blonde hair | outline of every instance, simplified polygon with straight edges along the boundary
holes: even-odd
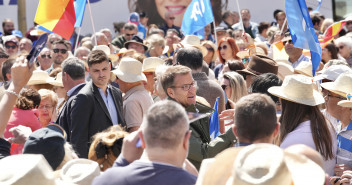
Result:
[[[112,166],[114,162],[120,153],[121,151],[120,149],[117,151],[119,153],[115,155],[113,151],[113,147],[116,147],[116,142],[121,142],[122,145],[122,139],[128,135],[129,133],[125,132],[119,125],[115,125],[110,127],[104,131],[96,134],[93,136],[93,140],[91,145],[89,149],[88,159],[95,161],[99,164],[101,171],[104,171]],[[101,152],[97,149],[102,146],[105,150],[105,152],[102,157],[98,157],[98,152]]]
[[[212,41],[206,40],[202,42],[201,45],[202,46],[208,45],[212,47],[214,51],[213,54],[214,52],[212,59],[212,61],[215,61],[217,58],[217,54],[216,50],[217,50],[216,46]],[[204,55],[203,58],[205,57]]]
[[[232,90],[231,95],[232,96],[228,98],[233,101],[235,103],[242,97],[248,94],[247,92],[247,88],[246,83],[242,76],[236,72],[228,72],[224,73],[224,79],[228,79],[230,83],[230,87]]]
[[[77,155],[71,145],[67,142],[64,145],[65,155],[62,161],[58,167],[57,166],[56,171],[61,169],[67,162],[73,159],[78,158]]]
[[[56,93],[54,91],[45,89],[42,89],[38,90],[39,95],[40,93],[41,99],[42,100],[46,99],[50,99],[50,101],[54,104],[52,105],[55,109],[56,108],[58,101],[58,97]]]
[[[161,46],[165,46],[165,39],[161,36],[157,34],[153,34],[146,38],[145,42],[143,43],[149,48],[148,51],[149,51],[154,49],[156,45],[163,47]]]

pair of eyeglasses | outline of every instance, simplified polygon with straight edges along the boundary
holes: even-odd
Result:
[[[126,32],[126,36],[134,36],[136,34],[127,34]]]
[[[6,55],[0,55],[0,58],[6,58],[6,59],[10,57]]]
[[[345,24],[347,25],[352,24],[352,21],[350,21]]]
[[[286,43],[293,44],[292,40],[287,40],[289,41],[283,41],[283,45],[286,45]]]
[[[65,49],[53,49],[54,54],[55,53],[57,53],[61,52],[62,54],[66,54],[67,52],[67,50]]]
[[[227,48],[227,45],[222,46],[224,47],[219,46],[218,49],[219,51],[223,49],[224,50],[228,49]]]
[[[51,59],[51,55],[41,55],[41,58],[46,58]]]
[[[342,50],[345,46],[343,45],[339,46],[337,47]]]
[[[37,108],[40,109],[44,109],[48,110],[54,107],[51,105],[41,105]]]
[[[249,62],[249,58],[243,58],[241,59],[242,63],[248,63]]]
[[[11,49],[9,48],[13,49],[16,49],[18,47],[15,45],[5,45],[6,49]]]
[[[335,96],[329,93],[328,94],[327,96],[329,97],[333,97],[341,100],[345,100],[345,98],[340,96]]]
[[[209,48],[207,47],[205,48],[209,51],[215,52],[214,51],[214,49],[210,47]]]
[[[170,20],[175,20],[175,17],[169,17]]]
[[[222,89],[224,90],[231,85],[227,85],[223,84],[225,85],[221,85]]]
[[[185,84],[181,86],[176,87],[178,86],[170,86],[173,88],[180,88],[185,91],[189,91],[191,87],[197,87],[197,83],[198,82],[194,81],[190,84]]]

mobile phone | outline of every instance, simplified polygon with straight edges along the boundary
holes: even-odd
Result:
[[[338,182],[341,178],[339,177],[335,179],[334,184]]]
[[[35,43],[32,48],[30,52],[27,56],[26,58],[28,61],[28,67],[31,68],[33,66],[34,62],[34,61],[36,58],[40,53],[45,46],[48,39],[48,35],[46,34],[44,34],[39,37],[39,38]]]

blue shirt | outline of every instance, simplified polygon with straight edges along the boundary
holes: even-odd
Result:
[[[111,94],[109,86],[107,88],[107,97],[105,94],[102,89],[98,88],[101,96],[109,112],[110,116],[112,120],[113,125],[117,125],[118,124],[118,120],[116,107],[114,103],[114,101]]]

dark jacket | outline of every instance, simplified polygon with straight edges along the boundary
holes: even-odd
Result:
[[[121,35],[119,36],[114,39],[113,39],[111,43],[115,46],[120,48],[124,48],[124,44],[127,40],[126,39],[123,35]]]
[[[236,141],[236,138],[231,128],[224,134],[220,135],[211,141],[210,137],[209,124],[209,116],[204,118],[190,123],[190,130],[192,130],[190,141],[189,151],[188,158],[191,163],[199,170],[201,163],[203,159],[213,157],[222,151],[234,145]],[[207,113],[211,114],[214,110],[204,105],[197,102],[195,105],[191,105],[186,108],[186,112],[192,112]]]
[[[70,117],[69,131],[66,135],[70,135],[70,142],[78,154],[80,158],[88,158],[88,153],[92,138],[95,134],[104,130],[113,125],[110,115],[97,87],[91,82],[87,83],[81,90],[72,100],[68,105],[71,111],[68,116]],[[118,115],[118,121],[120,126],[125,127],[126,125],[124,119],[122,115],[123,108],[122,107],[122,94],[120,90],[114,87],[110,86],[108,88],[114,100]]]

